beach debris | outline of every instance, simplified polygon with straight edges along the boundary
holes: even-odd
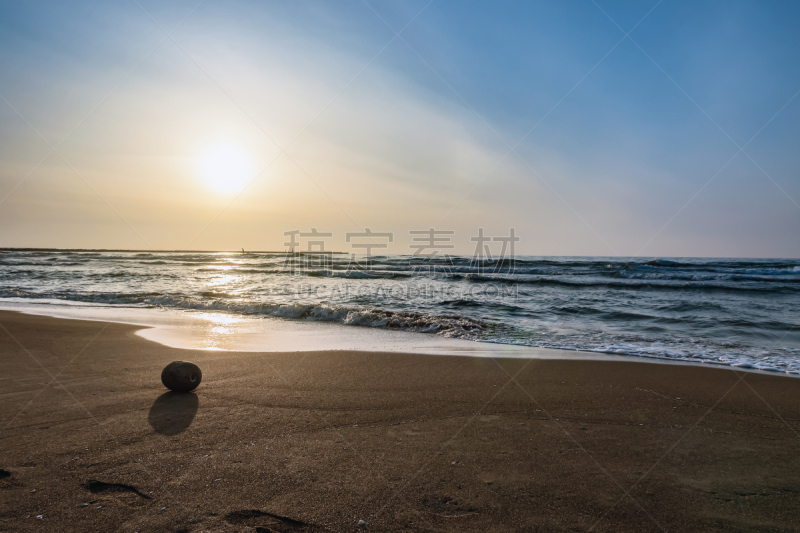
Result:
[[[164,368],[161,375],[161,380],[164,386],[175,392],[184,393],[192,391],[200,384],[202,377],[202,372],[198,366],[190,362],[178,361],[173,361]]]
[[[359,520],[358,522],[358,526],[360,527],[364,527],[366,526],[366,522],[363,520]]]
[[[36,518],[40,520],[44,519],[43,518],[43,515],[37,515]]]

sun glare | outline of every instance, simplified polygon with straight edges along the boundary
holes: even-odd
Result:
[[[207,152],[199,159],[199,169],[209,186],[218,192],[227,193],[238,192],[246,186],[248,182],[254,178],[253,167],[249,156],[238,147],[230,145],[218,145]]]

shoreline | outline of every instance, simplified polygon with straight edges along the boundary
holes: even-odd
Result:
[[[168,347],[190,350],[211,350],[256,352],[313,351],[319,348],[319,342],[307,340],[314,335],[323,336],[329,345],[333,337],[336,347],[326,349],[333,351],[347,350],[426,354],[431,356],[506,357],[566,360],[612,361],[731,369],[768,375],[800,378],[800,373],[703,360],[674,359],[663,357],[540,347],[442,337],[435,334],[324,322],[264,317],[237,316],[224,312],[210,311],[206,312],[171,309],[166,310],[120,306],[88,305],[84,302],[42,303],[15,299],[9,302],[0,300],[0,312],[13,312],[71,320],[85,320],[132,325],[140,327],[136,334],[148,340]],[[229,342],[236,337],[247,339],[237,342]],[[245,322],[244,327],[236,327],[236,322]],[[228,330],[219,335],[219,329]],[[257,327],[246,327],[255,323]]]
[[[800,449],[800,382],[783,376],[686,365],[646,365],[629,362],[544,359],[494,359],[354,351],[272,352],[232,352],[172,349],[139,337],[134,326],[0,312],[0,363],[3,367],[1,469],[0,530],[245,531],[356,531],[362,519],[368,531],[452,531],[586,529],[605,531],[715,530],[719,531],[790,530],[800,526],[800,469],[795,460]],[[168,394],[159,381],[162,366],[175,359],[192,360],[203,369],[203,384],[189,395]]]

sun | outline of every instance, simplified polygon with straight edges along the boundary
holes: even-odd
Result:
[[[254,177],[252,161],[245,151],[234,145],[218,145],[208,151],[199,158],[198,164],[200,172],[210,187],[218,192],[225,193],[240,192]]]

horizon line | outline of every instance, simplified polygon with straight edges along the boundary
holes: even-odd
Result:
[[[318,254],[325,254],[346,255],[353,252],[329,251],[301,251],[297,252],[281,251],[267,251],[255,250],[251,251],[239,250],[191,250],[169,249],[125,249],[103,248],[96,249],[88,248],[25,247],[0,247],[0,254],[8,251],[21,252],[110,252],[133,253],[214,253],[237,254],[256,254],[273,255],[293,253],[297,255]],[[611,255],[550,255],[516,254],[511,257],[560,257],[583,258],[611,258],[626,259],[630,258],[647,259],[729,259],[752,260],[800,260],[800,257],[747,257],[725,256],[633,256]],[[413,256],[413,254],[377,254],[372,257],[387,256],[391,255],[402,256],[406,255]],[[446,256],[470,257],[469,255],[457,254],[442,254]]]

